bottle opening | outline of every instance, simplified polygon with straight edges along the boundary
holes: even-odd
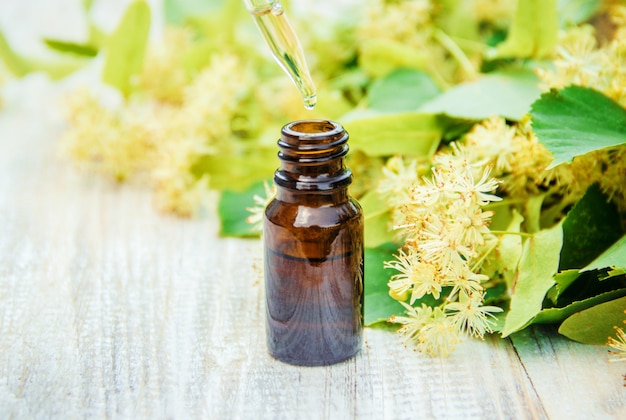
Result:
[[[281,140],[278,146],[285,147],[295,147],[301,150],[306,150],[310,147],[316,149],[320,147],[329,147],[345,143],[348,139],[347,134],[341,124],[328,120],[302,120],[289,123],[283,127]]]
[[[330,138],[343,133],[344,131],[343,127],[338,123],[327,120],[303,120],[301,121],[297,121],[290,123],[283,127],[283,134],[284,134],[298,138],[306,139],[323,138]]]
[[[298,121],[291,124],[286,127],[286,128],[299,134],[318,134],[322,133],[328,135],[329,132],[331,132],[337,128],[337,125],[327,120],[313,120],[309,121]]]

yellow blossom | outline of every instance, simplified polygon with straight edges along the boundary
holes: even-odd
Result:
[[[392,206],[396,206],[401,203],[408,201],[408,191],[411,186],[418,178],[417,161],[413,159],[407,162],[400,156],[395,156],[388,159],[385,165],[382,169],[382,176],[377,189],[380,194],[389,201]]]
[[[618,25],[613,38],[606,45],[598,46],[593,27],[589,26],[574,27],[570,28],[561,35],[554,64],[554,69],[538,71],[538,75],[549,88],[560,88],[573,84],[591,88],[598,90],[622,105],[626,107],[626,62],[626,34],[624,5],[608,9],[619,16],[614,16],[614,20]]]
[[[271,187],[265,180],[264,182],[265,197],[263,197],[255,194],[253,197],[254,202],[254,206],[246,209],[251,213],[246,220],[246,222],[252,225],[251,230],[260,232],[262,229],[262,223],[265,209],[269,203],[273,200],[277,192],[276,187],[273,183]]]
[[[194,138],[186,137],[171,139],[160,144],[153,156],[153,162],[150,176],[154,187],[156,203],[159,208],[167,212],[173,212],[183,216],[192,216],[201,205],[206,195],[208,187],[208,177],[197,178],[190,171],[190,167],[197,157],[205,152],[203,143]]]
[[[358,27],[358,36],[362,39],[389,39],[399,41],[418,48],[424,47],[428,41],[426,34],[420,31],[431,23],[431,15],[434,10],[430,0],[415,0],[392,2],[388,2],[384,0],[376,0],[369,3],[365,14]]]
[[[463,292],[459,301],[449,303],[446,307],[446,311],[452,311],[452,322],[457,330],[461,333],[467,333],[471,336],[482,338],[484,334],[492,332],[495,317],[492,313],[499,312],[503,312],[502,308],[491,306],[483,306],[482,303],[484,298],[483,294],[474,292],[468,296]]]
[[[446,356],[453,351],[456,345],[461,342],[461,336],[455,326],[451,318],[445,314],[444,310],[439,307],[434,307],[432,314],[427,323],[421,329],[417,341],[417,345],[421,352],[434,356]]]
[[[609,360],[614,362],[621,361],[626,361],[626,334],[622,328],[615,327],[616,334],[616,338],[610,337],[608,339],[607,345],[611,348],[610,352],[613,357]]]
[[[397,270],[399,273],[392,276],[388,284],[391,294],[397,296],[402,296],[411,291],[410,303],[412,305],[415,301],[427,294],[431,294],[435,299],[439,298],[442,287],[437,267],[427,262],[420,261],[419,255],[413,248],[407,255],[404,251],[400,250],[395,261],[385,262],[385,267]]]
[[[435,356],[447,356],[461,340],[461,337],[450,319],[440,307],[432,308],[424,304],[419,307],[413,307],[405,303],[401,302],[405,308],[407,316],[392,316],[388,321],[403,325],[398,331],[399,334],[405,337],[405,342],[415,344],[420,351]]]
[[[495,239],[487,227],[493,212],[486,212],[481,209],[490,202],[501,200],[493,192],[499,184],[491,175],[491,167],[488,161],[472,165],[460,145],[454,143],[450,149],[435,156],[431,176],[413,182],[408,195],[397,194],[410,201],[398,207],[403,214],[403,224],[395,227],[405,232],[405,249],[400,250],[395,260],[385,263],[385,267],[394,269],[399,272],[392,276],[388,284],[391,296],[403,300],[411,293],[410,306],[402,302],[407,309],[408,317],[394,317],[390,321],[404,324],[400,332],[415,342],[420,350],[432,354],[447,354],[464,334],[482,337],[485,332],[491,331],[491,322],[488,317],[500,308],[482,307],[483,289],[481,283],[488,280],[487,276],[475,272],[470,268],[478,254],[477,250]],[[412,308],[415,301],[428,294],[437,299],[441,296],[445,285],[452,288],[443,304],[434,308]],[[396,177],[387,175],[390,185],[385,187],[391,191],[396,185]],[[475,178],[474,171],[482,165],[482,169]],[[396,170],[393,175],[401,173]]]
[[[148,49],[144,64],[144,69],[140,75],[138,85],[146,94],[159,100],[176,103],[182,102],[184,88],[190,81],[190,77],[183,64],[184,55],[189,52],[192,45],[193,33],[187,28],[181,28],[167,27],[162,41]]]
[[[402,0],[398,1],[380,0],[368,2],[365,12],[356,29],[358,46],[366,46],[372,43],[387,42],[393,45],[400,45],[410,51],[409,57],[406,62],[402,62],[403,54],[391,55],[396,62],[392,63],[398,66],[416,68],[428,72],[439,82],[445,85],[461,81],[475,76],[477,63],[480,59],[480,54],[470,57],[465,56],[451,38],[446,35],[436,25],[437,14],[443,9],[439,3],[432,0]],[[378,67],[372,68],[362,65],[362,69],[374,76],[382,76],[386,71],[394,69],[386,67],[383,62],[379,62]],[[451,55],[457,60],[450,60]]]

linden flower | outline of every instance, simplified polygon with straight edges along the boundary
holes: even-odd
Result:
[[[399,331],[407,340],[416,342],[417,348],[426,353],[442,355],[448,354],[464,335],[481,337],[492,330],[492,313],[502,309],[483,305],[484,290],[481,283],[489,279],[486,275],[477,273],[469,267],[481,266],[477,251],[496,238],[489,232],[488,225],[493,212],[483,212],[482,207],[501,198],[493,194],[498,185],[498,181],[491,177],[491,165],[483,161],[478,181],[474,176],[476,165],[469,162],[461,146],[452,144],[452,153],[441,153],[436,157],[430,178],[424,178],[421,183],[416,183],[410,188],[409,203],[399,207],[407,223],[396,227],[403,230],[406,237],[404,250],[400,250],[394,261],[384,263],[385,267],[397,270],[388,283],[391,296],[402,301],[411,293],[410,305],[401,301],[407,310],[408,317],[392,317],[389,322],[396,322],[404,325]],[[451,287],[445,303],[433,309],[424,305],[420,308],[412,308],[415,301],[430,293],[436,300],[442,296],[444,286]]]
[[[423,232],[423,237],[418,246],[419,251],[421,252],[424,260],[433,262],[444,269],[457,266],[462,264],[473,257],[474,253],[468,245],[462,243],[459,237],[455,234],[454,230],[449,228],[441,219],[434,219],[428,222]]]
[[[587,25],[585,26],[574,26],[559,34],[559,44],[556,49],[557,53],[557,57],[554,61],[554,70],[538,70],[537,74],[549,88],[557,88],[559,89],[571,84],[575,84],[585,86],[597,79],[601,69],[601,61],[597,49],[597,42],[594,35],[593,27]]]
[[[196,130],[196,134],[215,141],[229,137],[231,133],[231,123],[239,105],[246,96],[251,85],[249,72],[245,71],[239,60],[236,56],[226,54],[214,56],[210,65],[201,71],[195,78],[193,82],[184,89],[184,111],[189,121],[188,125]]]
[[[262,223],[265,209],[275,196],[277,192],[275,184],[270,185],[264,181],[265,196],[263,197],[255,194],[253,197],[254,205],[246,209],[247,211],[251,213],[246,219],[247,223],[252,224],[251,230],[253,231],[262,232]]]
[[[622,328],[615,326],[614,328],[616,331],[616,338],[610,337],[608,339],[607,346],[611,347],[612,350],[608,350],[614,357],[609,360],[612,361],[626,361],[626,334]],[[626,315],[626,310],[624,310],[624,314]],[[625,325],[626,324],[626,320],[624,320]]]
[[[470,205],[484,206],[491,202],[503,200],[499,197],[490,193],[496,190],[498,186],[498,181],[494,178],[490,178],[491,170],[490,164],[485,166],[482,176],[477,183],[475,182],[472,172],[467,168],[459,174],[457,181],[456,190],[466,201]]]
[[[396,261],[385,262],[384,266],[399,271],[399,273],[392,276],[388,284],[391,293],[396,296],[402,296],[411,291],[410,305],[412,305],[417,299],[421,298],[426,294],[430,294],[438,300],[441,292],[442,285],[439,280],[437,267],[427,262],[423,262],[419,260],[419,255],[412,249],[407,255],[404,251],[400,250]]]
[[[622,361],[626,361],[626,334],[622,328],[615,327],[616,333],[617,334],[616,338],[610,337],[608,339],[607,345],[613,349],[609,351],[614,357],[609,360],[613,362]]]
[[[481,295],[485,288],[480,284],[490,279],[489,277],[483,274],[475,273],[468,268],[467,265],[461,265],[453,268],[444,276],[443,283],[447,286],[451,286],[453,287],[447,300],[452,300],[461,292],[468,296],[472,296],[480,293]]]
[[[480,246],[485,244],[485,237],[491,235],[488,226],[494,213],[491,211],[483,211],[467,206],[463,206],[454,212],[458,214],[457,222],[452,228],[454,235],[460,238],[460,242],[464,244],[471,244]]]
[[[537,139],[530,127],[530,120],[526,119],[513,126],[508,126],[505,119],[501,117],[492,117],[476,125],[464,138],[465,143],[462,147],[457,141],[452,144],[454,155],[465,155],[475,177],[481,177],[486,165],[491,165],[491,176],[500,179],[499,186],[502,191],[514,196],[523,196],[545,192],[546,188],[559,188],[563,185],[567,186],[570,180],[554,183],[552,181],[562,178],[564,174],[556,175],[557,171],[546,171],[552,160],[552,155]]]
[[[448,356],[454,349],[455,345],[461,342],[461,336],[455,326],[451,319],[447,316],[442,308],[436,306],[433,310],[428,322],[423,325],[417,338],[417,345],[420,351],[433,356]]]
[[[424,304],[419,307],[413,307],[405,303],[401,302],[405,308],[407,316],[393,316],[387,321],[403,325],[397,332],[405,337],[405,344],[414,343],[420,351],[433,356],[447,356],[462,339],[455,329],[453,324],[442,309],[438,307],[432,308]]]
[[[481,293],[473,293],[468,297],[463,292],[462,297],[459,301],[450,303],[445,306],[446,310],[453,312],[452,317],[452,322],[459,333],[466,332],[475,337],[482,338],[485,333],[491,333],[495,317],[492,313],[504,311],[503,309],[495,306],[482,306],[484,295]]]
[[[152,170],[150,174],[155,190],[155,196],[158,207],[166,211],[177,213],[184,216],[190,216],[198,209],[204,200],[208,189],[208,176],[197,178],[191,173],[190,168],[196,157],[206,152],[206,148],[203,141],[195,138],[174,138],[159,145],[158,149],[153,156]]]
[[[430,23],[431,19],[432,6],[430,0],[414,0],[389,3],[383,0],[378,0],[370,3],[365,16],[359,26],[358,33],[361,38],[370,39],[377,38],[388,39],[392,39],[416,46],[422,46],[425,41],[419,36],[418,29],[423,28]]]
[[[167,27],[162,41],[151,46],[147,52],[142,72],[139,77],[138,84],[146,93],[160,100],[179,104],[183,99],[183,89],[189,83],[190,77],[187,73],[183,61],[193,42],[193,32],[187,28],[181,28]]]
[[[382,169],[383,175],[378,187],[378,192],[389,200],[390,204],[396,203],[397,204],[408,201],[407,196],[410,186],[418,179],[417,164],[417,160],[411,160],[405,163],[401,156],[396,156],[389,159]]]
[[[497,173],[503,173],[511,170],[511,160],[515,150],[513,145],[515,134],[515,128],[508,126],[504,118],[496,116],[492,117],[473,127],[466,137],[464,150],[469,162],[482,162],[489,161],[493,162],[494,168]]]
[[[417,340],[422,327],[430,320],[433,312],[432,308],[424,304],[419,307],[414,307],[402,302],[400,302],[405,308],[407,316],[398,316],[394,315],[387,321],[394,323],[402,324],[403,326],[397,332],[405,337],[405,342],[408,343]]]

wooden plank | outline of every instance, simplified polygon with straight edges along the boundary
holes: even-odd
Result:
[[[514,346],[528,375],[541,398],[541,402],[550,418],[610,418],[621,419],[626,418],[626,382],[623,375],[626,374],[626,363],[610,363],[607,347],[586,345],[574,342],[556,334],[552,327],[532,327],[512,336]]]

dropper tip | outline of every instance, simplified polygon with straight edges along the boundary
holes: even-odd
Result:
[[[308,110],[313,110],[315,107],[317,102],[317,98],[316,94],[314,94],[303,98],[304,107]]]

